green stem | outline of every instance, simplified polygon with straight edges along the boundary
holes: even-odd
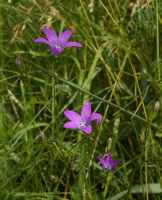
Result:
[[[149,126],[149,134],[151,142],[152,148],[153,153],[155,158],[158,156],[157,150],[155,144],[155,142],[153,138],[153,132],[152,134],[151,123]],[[157,173],[159,177],[160,186],[162,187],[162,182],[160,169],[160,165],[158,160],[156,159],[155,163],[157,167]]]
[[[56,97],[55,90],[55,66],[56,60],[54,57],[54,64],[52,70],[53,75],[52,78],[52,123],[53,121],[52,128],[52,132],[54,135],[54,123],[56,111],[55,110],[55,95]]]
[[[150,139],[149,134],[147,128],[146,130],[146,134],[145,138],[146,136],[145,140],[146,138],[145,147],[145,159],[147,162],[148,158],[148,151],[150,140],[149,142]],[[149,199],[148,194],[148,166],[146,161],[145,164],[145,180],[146,194],[145,192],[146,196],[146,200],[148,200]],[[150,128],[149,129],[150,131]]]
[[[156,47],[157,51],[156,49],[157,53],[157,59],[158,73],[158,80],[161,80],[161,71],[159,63],[159,29],[158,14],[158,0],[156,0]]]

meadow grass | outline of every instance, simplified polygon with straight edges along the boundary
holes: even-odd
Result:
[[[162,199],[162,177],[161,172],[162,156],[161,140],[162,134],[161,130],[162,124],[161,119],[162,115],[161,56],[162,0],[156,0],[134,1],[118,0],[77,0],[73,1],[57,0],[23,0],[19,1],[11,0],[0,0],[0,49],[1,53],[0,82],[1,95],[0,110],[0,197],[7,200],[28,199],[45,199],[110,200],[124,199],[131,200],[141,200],[145,199],[158,200]],[[66,129],[62,127],[68,120],[64,114],[64,110],[71,110],[80,113],[83,106],[87,101],[91,102],[93,112],[99,113],[104,117],[98,127],[94,121],[92,125],[93,131],[90,135],[75,129]],[[83,48],[69,47],[56,59],[52,55],[48,46],[41,43],[34,43],[35,38],[46,38],[42,28],[52,28],[58,35],[69,28],[73,33],[69,41],[75,41],[82,44]],[[107,171],[102,168],[97,156],[105,157],[110,150],[113,158],[122,160],[115,167],[115,171]]]

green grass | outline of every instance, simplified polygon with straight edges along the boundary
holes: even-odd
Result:
[[[138,5],[129,1],[120,0],[94,1],[93,12],[90,12],[90,0],[63,1],[55,0],[23,0],[19,2],[12,0],[8,1],[0,0],[0,53],[1,57],[0,78],[0,165],[0,197],[7,200],[30,199],[45,199],[110,200],[120,199],[125,200],[143,199],[160,200],[162,196],[162,174],[161,170],[162,158],[162,131],[162,117],[161,57],[162,13],[162,0],[153,0],[148,5],[146,1]],[[66,109],[80,113],[85,101],[91,101],[92,111],[99,113],[104,117],[99,128],[92,122],[93,132],[89,135],[74,129],[64,129],[63,126],[68,120],[63,113]],[[34,39],[44,36],[43,27],[51,28],[58,34],[68,29],[74,30],[70,40],[80,42],[84,48],[71,47],[66,49],[56,60],[54,69],[54,59],[47,45],[40,43],[34,43]],[[120,163],[116,165],[116,171],[106,171],[102,168],[97,156],[105,156],[110,149],[114,159],[121,159]],[[21,59],[21,67],[16,66],[16,57]],[[45,136],[44,140],[40,139],[39,132],[43,132]]]

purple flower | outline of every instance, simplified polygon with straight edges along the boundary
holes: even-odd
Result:
[[[112,170],[115,170],[114,166],[121,161],[119,160],[112,160],[111,152],[109,152],[107,158],[105,159],[101,158],[103,157],[98,156],[98,158],[100,161],[102,165],[102,169],[103,168],[108,171],[110,170],[114,171]]]
[[[39,42],[44,43],[50,46],[51,50],[51,52],[54,56],[58,57],[63,51],[65,48],[73,46],[79,47],[83,47],[82,46],[80,43],[76,42],[67,42],[67,41],[70,37],[72,34],[72,30],[67,30],[60,34],[58,38],[56,34],[53,30],[46,28],[45,28],[43,29],[46,35],[47,39],[43,38],[38,38],[33,41],[35,42]]]
[[[82,110],[81,115],[80,115],[77,113],[73,111],[68,110],[64,111],[64,113],[68,119],[69,118],[72,121],[70,122],[65,123],[63,127],[66,128],[73,128],[78,129],[88,134],[90,134],[92,132],[92,128],[90,124],[90,122],[97,119],[101,119],[103,115],[95,113],[91,114],[91,106],[90,102],[86,102]]]

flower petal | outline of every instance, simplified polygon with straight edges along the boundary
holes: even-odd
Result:
[[[98,158],[100,161],[102,165],[102,168],[106,169],[106,164],[104,159],[100,156],[98,156]]]
[[[109,152],[105,161],[105,162],[109,164],[110,163],[112,163],[112,159],[111,152]]]
[[[63,50],[58,51],[58,49],[54,47],[53,49],[51,46],[51,52],[54,56],[58,57],[62,52]]]
[[[45,28],[43,29],[45,33],[50,45],[52,48],[56,45],[57,45],[57,37],[56,33],[52,30],[47,28]]]
[[[112,171],[116,170],[115,169],[113,165],[111,168],[105,168],[107,171],[111,170]]]
[[[36,42],[44,43],[50,46],[50,45],[48,41],[49,40],[47,40],[43,38],[38,38],[33,41]]]
[[[58,41],[57,45],[63,48],[64,48],[65,44],[72,34],[72,30],[67,30],[65,31],[59,35],[58,40],[56,41]]]
[[[76,42],[68,42],[64,45],[64,49],[65,48],[73,46],[79,47],[83,47],[80,43]]]
[[[56,52],[55,48],[50,47],[52,55],[54,55],[55,57]]]
[[[121,161],[122,160],[116,160],[112,161],[112,164],[115,165]]]
[[[81,116],[82,120],[86,122],[87,123],[89,123],[89,117],[91,113],[91,106],[90,102],[86,102],[84,105],[83,110],[82,108]]]
[[[101,156],[97,156],[101,163],[105,161],[104,160]]]
[[[69,122],[65,123],[63,127],[66,128],[74,128],[79,129],[78,125],[74,122]]]
[[[77,124],[78,124],[78,127],[81,121],[81,116],[77,113],[73,111],[67,110],[65,111],[64,112],[64,113],[68,119],[69,119]]]
[[[82,131],[88,134],[91,134],[92,130],[92,127],[89,125],[84,128],[80,129]]]
[[[55,50],[56,54],[55,52],[56,57],[57,57],[62,53],[64,49],[59,50],[57,49]]]
[[[102,117],[102,115],[97,113],[92,113],[94,114],[91,114],[89,118],[89,122],[90,122],[97,119],[101,119]]]

